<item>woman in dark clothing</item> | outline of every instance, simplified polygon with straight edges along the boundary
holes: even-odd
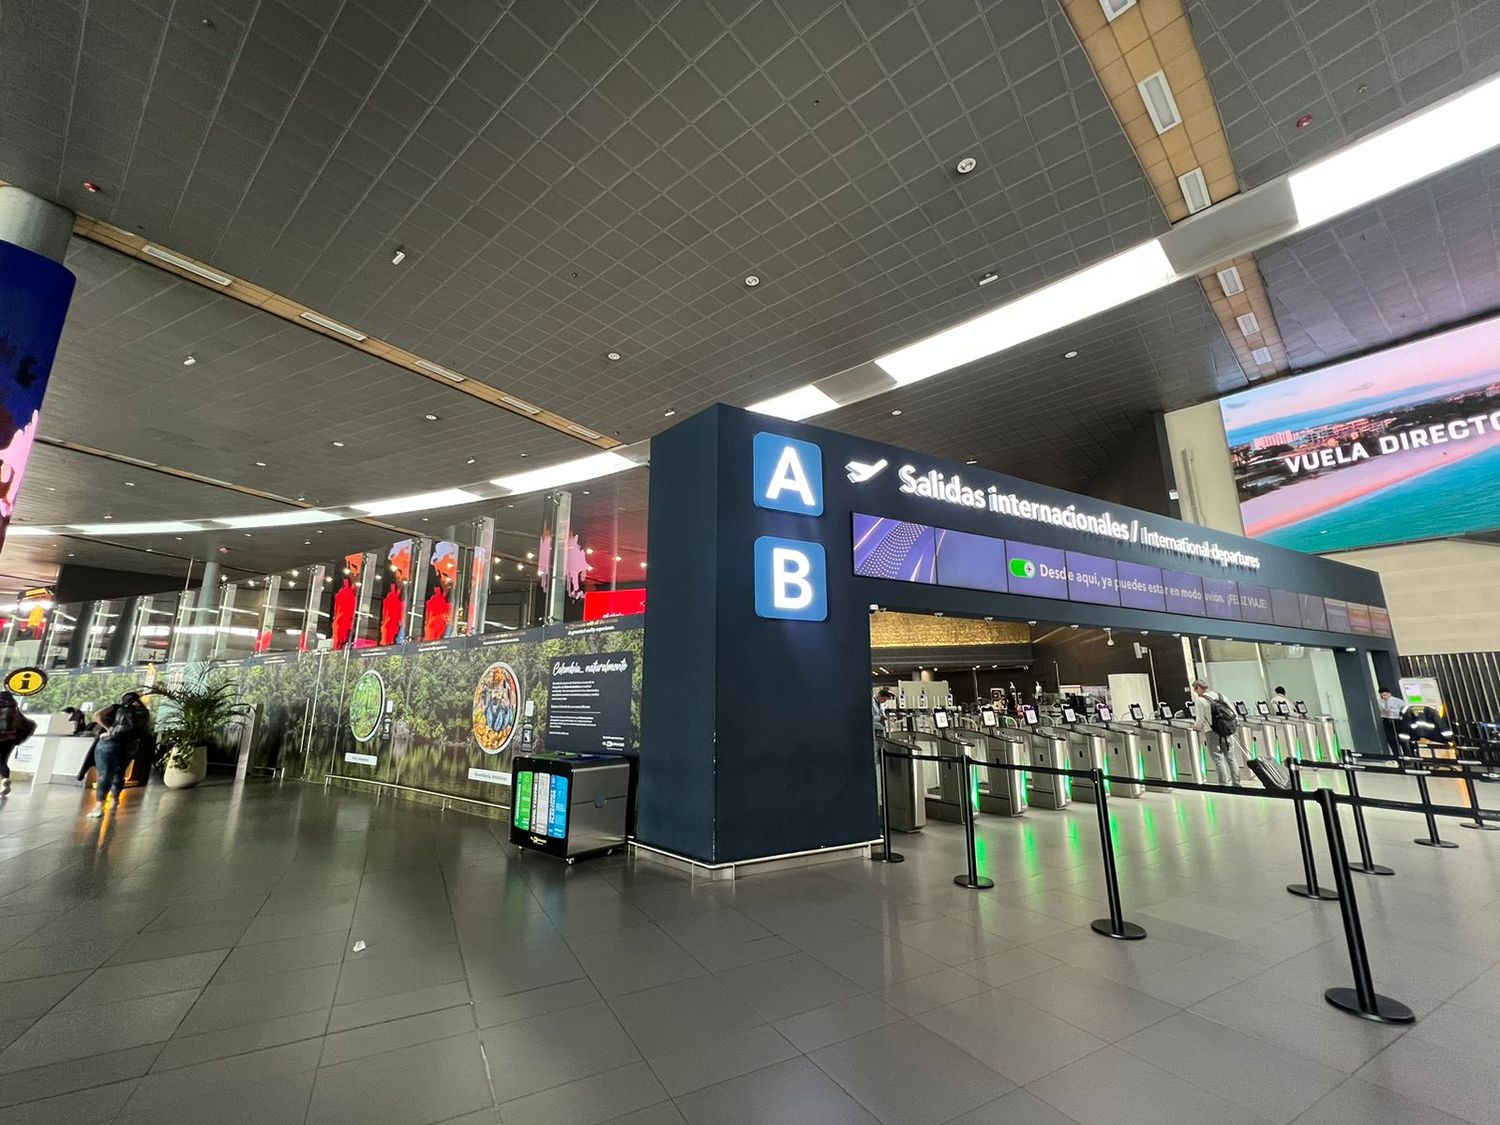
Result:
[[[98,803],[88,816],[93,819],[103,817],[111,793],[117,802],[123,788],[125,770],[135,753],[138,746],[151,733],[151,717],[138,692],[126,692],[119,704],[102,709],[94,718],[105,730],[94,749],[98,778],[96,791]]]
[[[11,793],[9,758],[14,749],[35,731],[35,723],[21,712],[15,697],[9,692],[0,692],[0,798]]]

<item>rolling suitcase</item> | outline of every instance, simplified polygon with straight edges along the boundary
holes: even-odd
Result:
[[[1256,757],[1248,760],[1247,764],[1264,787],[1269,790],[1291,790],[1291,782],[1287,770],[1272,757]]]

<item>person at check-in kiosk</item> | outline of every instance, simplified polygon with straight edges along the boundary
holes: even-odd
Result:
[[[1219,693],[1213,691],[1205,681],[1199,679],[1192,682],[1194,728],[1202,735],[1214,763],[1220,785],[1240,787],[1240,771],[1234,748],[1234,732],[1237,724],[1232,709]]]

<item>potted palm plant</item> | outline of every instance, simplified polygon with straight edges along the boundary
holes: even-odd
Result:
[[[156,736],[164,767],[164,782],[168,788],[187,788],[199,784],[207,774],[207,747],[218,738],[226,725],[249,709],[247,705],[238,700],[235,683],[223,675],[214,675],[206,671],[194,679],[175,686],[156,686],[151,693],[169,702],[159,718]]]

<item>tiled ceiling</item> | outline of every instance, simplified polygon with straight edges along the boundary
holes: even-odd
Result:
[[[1240,176],[1247,188],[1266,182],[1500,70],[1500,0],[1188,0],[1188,10]],[[1296,122],[1306,114],[1313,120],[1301,129]]]
[[[188,254],[629,443],[718,400],[741,405],[845,369],[1166,230],[1167,220],[1057,0],[257,0],[0,0],[0,178]],[[459,484],[579,454],[569,439],[140,263],[76,240],[68,262],[81,279],[43,417],[43,434],[283,497],[330,504]],[[828,424],[1056,484],[1082,486],[1149,412],[1186,405],[1243,383],[1239,368],[1201,292],[1189,282],[966,370],[831,414]],[[1250,186],[1494,71],[1500,63],[1500,0],[1187,0],[1241,180]],[[1488,163],[1445,176],[1419,204],[1393,200],[1261,255],[1297,367],[1494,308],[1494,172]],[[41,449],[22,495],[22,521],[185,518],[268,510],[272,501],[150,474],[149,501],[115,462]],[[643,539],[644,474],[630,474],[579,517],[631,550]],[[273,570],[304,559],[305,531],[232,544],[250,569]],[[520,501],[504,533],[522,544],[541,522],[536,500]],[[0,571],[48,563],[36,541],[13,540]],[[1400,268],[1359,249],[1374,230],[1403,258]],[[366,529],[339,527],[340,545],[365,546]]]

